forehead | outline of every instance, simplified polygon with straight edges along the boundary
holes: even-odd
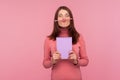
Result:
[[[57,13],[60,14],[69,14],[67,10],[62,9]]]

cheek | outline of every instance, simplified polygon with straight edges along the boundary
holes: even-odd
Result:
[[[58,18],[57,17],[58,21],[63,19],[59,17]]]
[[[63,23],[60,21],[58,21],[58,24],[61,25]]]
[[[58,25],[62,27],[63,25],[63,23],[59,21],[58,20]]]
[[[68,23],[70,23],[70,20],[68,20]]]
[[[70,25],[70,21],[67,21],[67,25]]]

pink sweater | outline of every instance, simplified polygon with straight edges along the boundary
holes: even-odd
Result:
[[[82,80],[81,75],[80,66],[86,66],[88,63],[88,58],[86,53],[85,44],[84,40],[82,35],[80,34],[79,40],[76,44],[72,45],[72,49],[77,53],[75,54],[79,57],[78,60],[78,64],[76,65],[74,65],[71,61],[67,59],[61,60],[54,65],[52,65],[51,58],[52,53],[55,51],[56,51],[56,41],[51,40],[47,37],[45,40],[44,49],[44,56],[43,65],[45,68],[49,68],[52,67],[51,78],[51,80]],[[58,36],[63,37],[67,37],[68,35],[68,31],[66,30],[62,30],[60,35]]]

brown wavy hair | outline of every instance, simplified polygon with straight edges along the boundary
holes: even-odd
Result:
[[[58,37],[61,31],[60,30],[60,26],[59,26],[57,21],[56,21],[58,17],[58,14],[61,9],[66,10],[70,15],[71,20],[70,21],[70,25],[68,27],[68,33],[69,37],[72,37],[72,44],[76,44],[78,40],[78,39],[80,36],[80,35],[76,30],[74,26],[74,22],[72,13],[70,9],[68,7],[64,6],[60,6],[57,10],[54,17],[54,27],[52,32],[48,37],[51,39],[56,40],[56,37]]]

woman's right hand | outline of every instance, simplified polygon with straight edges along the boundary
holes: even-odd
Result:
[[[61,58],[61,56],[59,52],[57,51],[53,53],[52,56],[52,64],[56,64]]]

